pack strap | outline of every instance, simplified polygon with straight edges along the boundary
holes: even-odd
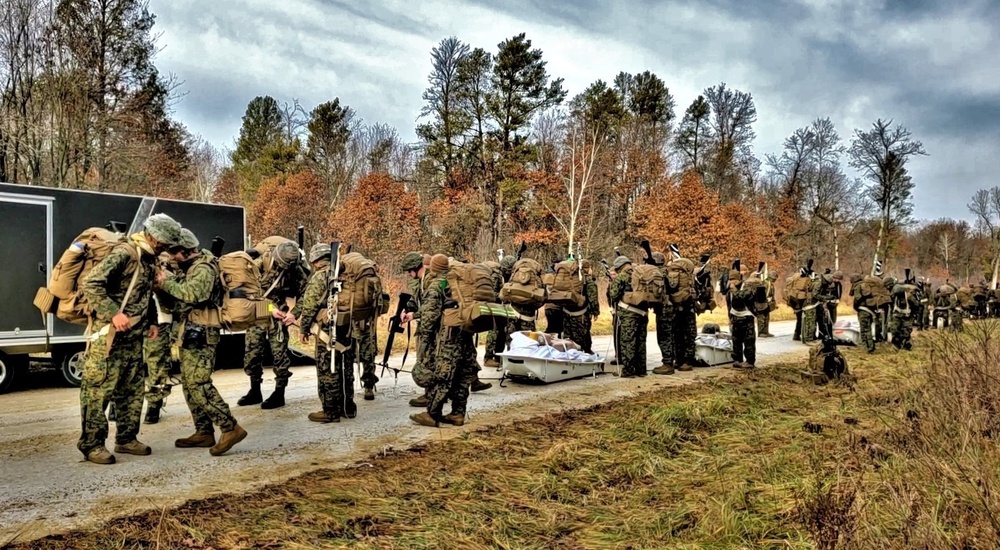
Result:
[[[564,314],[570,317],[579,317],[584,315],[588,312],[587,307],[578,311],[570,311],[566,309],[562,309]]]
[[[285,273],[283,271],[275,280],[263,295],[264,298],[268,298],[270,294],[278,285],[282,280]]]
[[[618,302],[618,308],[622,310],[627,311],[644,316],[648,316],[648,311],[643,309],[638,308],[627,304],[623,302]]]

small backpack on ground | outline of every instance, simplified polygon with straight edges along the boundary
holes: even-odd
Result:
[[[450,292],[450,299],[456,303],[457,307],[444,309],[442,322],[443,326],[460,328],[465,331],[475,333],[488,331],[496,328],[496,317],[506,318],[508,314],[507,309],[497,302],[497,297],[493,285],[493,280],[489,268],[479,264],[456,263],[450,267],[446,279]]]
[[[631,283],[632,290],[624,294],[622,301],[626,304],[634,307],[646,309],[663,304],[666,298],[665,282],[661,270],[656,266],[644,264],[632,266]]]
[[[545,304],[547,293],[541,278],[542,268],[538,262],[528,257],[517,261],[512,268],[512,273],[510,279],[502,288],[500,295],[502,301],[521,306],[538,308]]]
[[[557,263],[555,267],[553,281],[548,292],[547,302],[561,307],[578,308],[583,306],[586,300],[584,293],[584,283],[580,275],[579,265],[574,259]]]
[[[382,309],[388,305],[381,305],[383,292],[381,281],[375,269],[376,264],[359,253],[353,252],[340,256],[342,286],[337,305],[337,325],[342,326],[347,324],[352,320],[364,320],[375,316]]]
[[[269,323],[268,301],[264,298],[264,290],[261,286],[261,275],[256,264],[248,253],[241,251],[235,251],[219,257],[218,262],[221,281],[225,291],[220,310],[221,325],[229,331],[243,331],[253,326]]]
[[[697,293],[694,274],[695,268],[694,262],[686,258],[678,258],[668,263],[666,267],[666,283],[669,285],[670,291],[669,301],[675,305],[682,305],[697,297]]]
[[[862,305],[871,308],[878,308],[891,303],[891,297],[889,292],[885,287],[884,281],[878,277],[870,275],[863,278],[859,284],[861,285],[861,295],[864,301]]]
[[[132,277],[132,282],[129,287],[129,294],[134,285],[139,263],[139,252],[133,245],[129,244],[126,235],[97,227],[87,229],[76,238],[71,246],[66,249],[53,269],[51,277],[46,287],[42,288],[36,296],[35,305],[45,313],[54,313],[56,317],[68,323],[80,325],[87,325],[93,312],[93,307],[87,303],[84,295],[79,290],[79,285],[94,267],[100,262],[116,247],[123,246],[130,252],[133,262],[126,270],[125,274]]]

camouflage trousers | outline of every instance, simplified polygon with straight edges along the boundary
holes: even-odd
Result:
[[[536,322],[532,319],[530,321],[520,317],[508,318],[507,325],[508,329],[505,340],[506,345],[508,348],[511,340],[511,335],[513,332],[526,331],[536,331]]]
[[[619,340],[618,361],[624,375],[645,375],[647,371],[646,358],[646,342],[648,322],[648,316],[626,310],[621,309],[617,310],[618,321],[617,331]]]
[[[355,357],[355,342],[350,336],[349,324],[337,328],[337,347],[338,351],[334,359],[334,372],[331,368],[331,352],[329,347],[317,338],[315,348],[318,396],[324,412],[330,417],[345,417],[348,412],[352,413],[357,410],[354,401],[354,374],[353,365]]]
[[[202,434],[214,434],[213,425],[218,425],[223,432],[231,431],[237,423],[229,408],[212,381],[217,346],[220,338],[219,329],[205,328],[206,336],[205,341],[193,342],[183,342],[180,348],[180,366],[183,395],[191,413],[196,432]]]
[[[252,327],[246,330],[246,353],[244,365],[244,371],[250,378],[251,382],[261,383],[263,379],[263,368],[267,350],[269,345],[273,361],[273,370],[275,377],[276,387],[286,387],[292,374],[289,369],[290,365],[290,360],[288,356],[288,327],[280,321],[271,317],[269,325]]]
[[[873,322],[875,330],[875,342],[878,343],[887,341],[888,333],[887,327],[888,317],[886,309],[882,308],[874,309],[874,317]]]
[[[695,339],[697,334],[696,315],[692,305],[687,305],[675,308],[674,321],[672,325],[674,350],[674,358],[676,366],[680,366],[684,364],[693,365],[695,356]]]
[[[109,426],[105,411],[110,403],[114,406],[116,417],[116,443],[125,444],[135,440],[139,432],[144,392],[142,347],[143,331],[132,330],[128,332],[115,334],[111,350],[107,350],[107,335],[102,335],[91,341],[85,355],[80,392],[81,416],[81,436],[76,447],[86,456],[93,449],[104,445],[108,436]],[[93,329],[98,334],[102,327],[98,326]]]
[[[939,308],[935,308],[932,314],[932,320],[931,327],[935,329],[939,328],[939,320],[943,320],[941,324],[940,323],[940,328],[949,328],[950,311],[945,309]]]
[[[169,380],[171,363],[171,346],[174,326],[171,322],[158,325],[158,334],[156,339],[146,338],[143,342],[143,352],[147,370],[145,398],[150,409],[159,409],[170,392]]]
[[[756,314],[756,319],[757,329],[758,335],[762,335],[769,334],[770,311],[765,311]]]
[[[857,312],[860,328],[860,337],[863,345],[869,353],[873,353],[875,350],[875,342],[873,336],[873,324],[875,321],[875,315],[870,311],[866,309],[859,309]]]
[[[816,340],[817,324],[817,310],[819,306],[808,308],[803,308],[802,313],[802,319],[800,339],[802,343],[807,343]]]
[[[913,318],[909,315],[893,314],[890,323],[890,329],[892,336],[892,345],[896,348],[909,350],[912,346],[911,339],[913,327]]]
[[[564,317],[563,330],[564,337],[574,342],[586,353],[593,353],[592,344],[591,328],[592,320],[588,310],[584,310],[578,314],[575,312],[564,312]]]
[[[661,307],[654,310],[656,335],[657,344],[661,354],[661,365],[673,367],[675,359],[673,326],[675,322],[675,314],[672,307]]]
[[[829,302],[825,304],[830,325],[832,326],[837,320],[837,308],[838,304],[834,302]]]
[[[953,307],[949,312],[949,321],[950,329],[954,332],[963,332],[964,328],[963,324],[964,318],[964,313],[961,307]]]
[[[795,318],[795,326],[793,332],[793,341],[798,341],[801,339],[802,325],[802,310],[794,310]]]
[[[440,342],[436,355],[427,394],[429,401],[427,411],[433,418],[440,419],[443,415],[444,403],[451,399],[451,413],[465,414],[471,383],[475,380],[478,368],[472,334],[456,328],[443,328],[438,335]]]
[[[730,328],[732,335],[732,358],[734,362],[745,362],[751,365],[755,365],[756,359],[756,347],[755,320],[753,316],[742,317],[730,315]]]
[[[485,360],[495,360],[499,361],[497,354],[503,352],[507,337],[507,324],[505,320],[498,320],[497,327],[487,333],[486,341]]]
[[[377,348],[377,342],[375,324],[374,318],[362,321],[356,321],[352,322],[352,336],[357,346],[357,357],[362,367],[362,374],[361,378],[362,386],[366,388],[373,387],[380,380],[376,375],[375,359]]]

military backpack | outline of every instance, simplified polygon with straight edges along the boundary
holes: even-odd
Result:
[[[666,267],[666,281],[670,290],[669,301],[675,305],[683,305],[696,298],[698,294],[696,289],[694,273],[695,267],[694,262],[686,258],[678,258],[668,263]]]
[[[537,261],[529,258],[519,260],[513,265],[510,279],[502,288],[500,296],[502,301],[520,306],[537,308],[542,306],[547,298],[547,292],[542,281],[542,267]]]
[[[580,264],[572,259],[555,264],[553,281],[548,292],[548,302],[560,307],[579,308],[583,306],[586,300],[584,293],[584,283],[581,275]]]
[[[659,267],[646,264],[633,266],[630,283],[632,290],[624,294],[622,300],[625,304],[642,309],[646,309],[663,304],[667,298],[664,277]]]
[[[362,320],[371,318],[384,313],[388,305],[388,301],[384,296],[381,280],[377,274],[374,263],[358,252],[351,252],[340,257],[341,272],[339,278],[342,283],[341,292],[338,298],[337,307],[337,324],[341,326],[348,324],[352,320]]]
[[[496,329],[496,318],[507,318],[509,311],[498,302],[489,268],[480,264],[456,263],[449,267],[445,282],[450,290],[450,297],[456,306],[444,309],[442,322],[443,326],[460,328],[465,331],[476,333]]]

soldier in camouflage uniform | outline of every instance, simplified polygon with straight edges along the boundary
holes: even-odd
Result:
[[[911,340],[914,316],[918,312],[919,304],[916,286],[911,284],[896,284],[891,291],[892,302],[890,306],[891,310],[890,329],[892,336],[892,344],[896,349],[911,350],[912,346]]]
[[[168,216],[159,213],[146,220],[143,232],[130,236],[129,241],[112,249],[104,259],[92,268],[80,283],[80,292],[93,311],[90,337],[85,355],[80,394],[82,432],[77,447],[88,461],[99,464],[114,464],[116,458],[105,447],[109,429],[105,411],[112,402],[117,414],[115,452],[137,455],[149,455],[152,449],[136,439],[140,426],[144,389],[142,341],[147,329],[150,337],[158,336],[154,323],[151,327],[151,297],[157,256],[179,240],[180,225]]]
[[[179,245],[171,249],[174,259],[184,271],[183,279],[168,278],[167,272],[159,271],[156,280],[158,288],[178,302],[177,309],[179,314],[177,343],[183,394],[191,413],[195,429],[194,435],[175,440],[175,446],[181,448],[208,448],[212,456],[222,455],[246,437],[247,433],[237,422],[226,403],[212,382],[217,346],[221,337],[221,322],[219,311],[226,290],[222,283],[217,259],[207,250],[199,249],[198,239],[188,230],[182,229]],[[217,444],[214,433],[214,424],[220,427],[222,434]]]
[[[295,310],[290,312],[286,301],[302,296],[308,275],[301,261],[299,249],[293,242],[283,242],[270,251],[270,257],[261,256],[256,261],[261,272],[261,287],[267,294],[272,315],[269,326],[254,326],[246,330],[246,354],[243,369],[250,379],[250,391],[236,402],[238,406],[261,404],[261,409],[272,409],[285,406],[284,392],[291,374],[288,353],[288,327],[296,322],[297,314]],[[263,400],[261,389],[263,378],[263,364],[268,345],[271,351],[276,388],[267,400]]]
[[[415,382],[425,390],[423,395],[409,401],[410,406],[420,408],[426,408],[430,402],[429,393],[429,386],[426,382],[427,374],[430,367],[434,362],[437,333],[433,331],[423,332],[420,327],[422,322],[420,312],[426,290],[426,283],[430,281],[429,265],[431,257],[414,252],[410,252],[402,257],[399,268],[409,276],[407,280],[412,298],[401,318],[404,324],[413,321],[417,321],[417,347],[416,362],[412,370],[412,375]]]
[[[464,424],[469,387],[476,373],[475,352],[472,333],[453,327],[445,327],[442,322],[445,305],[451,298],[451,292],[447,284],[448,258],[438,253],[431,259],[430,276],[426,283],[420,306],[420,322],[419,331],[424,342],[434,340],[436,349],[433,364],[429,366],[428,403],[426,412],[413,414],[409,417],[417,424],[434,427],[444,423],[460,426]],[[442,414],[444,405],[450,398],[452,402],[452,411],[447,415]],[[428,361],[425,356],[417,360]]]
[[[695,341],[697,334],[696,318],[698,313],[698,296],[691,296],[685,303],[673,305],[674,313],[672,328],[673,334],[673,347],[676,370],[683,372],[692,371],[695,363]],[[682,258],[677,244],[670,244],[669,248],[672,260],[678,260]],[[709,274],[703,270],[694,274],[696,285],[701,285],[700,281],[704,281]],[[666,292],[671,293],[673,289],[668,288]]]
[[[172,359],[170,355],[174,326],[172,314],[176,306],[176,302],[163,292],[154,292],[153,297],[157,315],[157,338],[146,338],[143,343],[143,354],[147,369],[147,384],[146,399],[147,407],[144,424],[157,424],[160,418],[160,413],[166,398],[171,393],[170,374]],[[176,276],[179,270],[169,253],[163,253],[159,259],[159,269],[164,270]]]
[[[862,293],[861,284],[863,277],[860,275],[854,275],[851,279],[852,286],[851,289],[853,306],[857,313],[860,326],[860,335],[862,343],[869,353],[875,353],[875,344],[872,334],[872,324],[875,320],[875,314],[873,309],[868,305]]]
[[[809,288],[810,288],[809,295],[805,304],[802,309],[802,323],[800,339],[804,345],[816,340],[818,320],[818,309],[825,308],[825,300],[818,296],[817,294],[823,284],[822,277],[810,269],[807,275],[810,279]]]
[[[843,295],[843,273],[839,269],[830,274],[830,298],[826,304],[829,322],[831,327],[837,320],[837,309],[840,301]],[[828,268],[826,271],[829,272]]]
[[[506,321],[497,317],[495,328],[487,333],[484,360],[484,367],[498,369],[502,366],[497,354],[503,352],[503,344],[505,340],[505,329]],[[505,280],[502,267],[499,262],[488,261],[481,264],[490,269],[492,286],[498,297]],[[503,337],[499,336],[503,333]]]
[[[623,255],[615,259],[614,266],[618,275],[612,283],[611,292],[612,303],[616,304],[618,317],[617,330],[619,341],[618,359],[622,370],[621,376],[627,378],[639,376],[646,376],[646,331],[648,324],[648,311],[628,305],[622,301],[626,293],[632,290],[631,284],[632,266],[630,260]]]
[[[744,281],[739,260],[736,260],[729,274],[728,283],[721,290],[724,294],[727,302],[732,338],[732,350],[733,368],[754,368],[756,359],[756,346],[755,319],[752,311],[756,289],[761,284],[759,279],[753,278]]]
[[[776,273],[768,273],[767,277],[762,278],[762,287],[757,290],[757,294],[763,298],[755,301],[755,315],[757,322],[757,336],[763,338],[771,338],[775,336],[769,332],[770,313],[776,309],[776,303],[774,287],[774,283],[777,278]]]
[[[345,406],[347,402],[345,390],[349,389],[351,399],[349,403],[353,405],[353,370],[350,363],[346,363],[347,367],[345,373],[345,362],[342,358],[349,350],[341,348],[346,344],[340,339],[344,335],[344,327],[338,327],[337,340],[338,355],[337,360],[338,373],[331,370],[331,360],[328,335],[330,327],[330,319],[327,308],[330,288],[330,245],[320,242],[311,248],[308,257],[312,270],[302,297],[296,304],[300,314],[301,338],[304,343],[315,337],[315,351],[318,395],[323,410],[308,414],[309,421],[323,423],[340,422],[341,418],[356,410],[355,406]]]
[[[947,297],[948,311],[948,323],[951,331],[956,332],[963,332],[964,328],[963,324],[964,318],[964,311],[957,292],[956,292]]]
[[[672,328],[675,321],[674,305],[668,300],[654,308],[656,336],[657,344],[661,354],[661,365],[652,370],[653,374],[664,375],[671,375],[675,373],[674,333]],[[665,281],[667,281],[666,262],[665,254],[659,252],[653,252],[652,257],[653,265],[659,268]]]
[[[598,292],[596,280],[592,274],[589,260],[582,260],[580,268],[584,279],[583,284],[583,293],[585,300],[584,304],[579,308],[563,308],[564,328],[565,337],[579,345],[581,350],[589,354],[594,354],[593,348],[591,330],[593,319],[599,315],[600,311]]]

